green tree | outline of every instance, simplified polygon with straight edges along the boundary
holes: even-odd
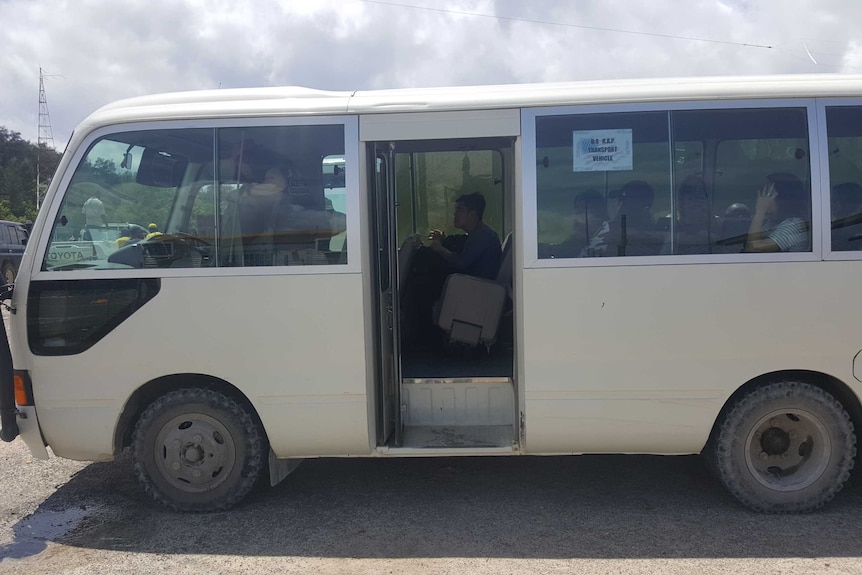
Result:
[[[40,147],[22,139],[20,134],[0,126],[0,218],[22,222],[35,219],[37,213],[36,200],[37,165],[41,173],[40,182],[43,186],[49,182],[59,163],[61,154],[43,145]]]

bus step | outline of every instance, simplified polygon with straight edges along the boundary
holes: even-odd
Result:
[[[486,426],[408,426],[404,427],[403,447],[412,448],[475,448],[498,447],[512,447],[514,439],[513,425],[490,425]]]

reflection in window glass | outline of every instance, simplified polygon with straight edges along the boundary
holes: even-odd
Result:
[[[857,251],[862,249],[862,160],[862,107],[830,107],[826,109],[831,191],[831,251]]]
[[[669,144],[667,114],[663,112],[537,117],[537,196],[539,256],[543,258],[609,256],[657,255],[661,247],[663,238],[655,219],[670,208],[670,179],[671,149]]]
[[[198,250],[198,242],[188,239],[194,235],[193,230],[175,225],[166,230],[172,206],[193,196],[201,184],[194,182],[194,168],[213,158],[212,130],[199,129],[130,132],[115,134],[94,143],[76,169],[65,195],[53,229],[43,268],[56,270],[202,266],[207,253]]]
[[[503,179],[503,160],[499,150],[405,152],[396,154],[397,236],[398,246],[410,235],[415,233],[425,239],[432,229],[440,229],[450,236],[464,233],[453,226],[453,214],[456,199],[463,194],[480,193],[487,203],[482,220],[501,236],[504,228],[503,191],[501,183]]]
[[[94,142],[74,173],[54,225],[43,269],[193,268],[223,266],[323,265],[347,263],[344,183],[344,131],[341,125],[248,128],[155,130],[115,134]]]
[[[220,129],[218,144],[223,183],[229,181],[235,184],[235,190],[221,197],[219,217],[222,231],[218,242],[220,266],[322,265],[346,263],[346,218],[342,201],[344,195],[336,192],[336,184],[344,185],[344,131],[341,125],[298,126]],[[342,158],[340,165],[335,156]]]
[[[674,254],[684,255],[749,251],[810,251],[810,175],[806,110],[799,108],[765,109],[702,110],[537,118],[537,193],[539,258]],[[758,191],[771,180],[778,196],[769,206],[758,200]]]
[[[674,178],[678,184],[675,234],[671,253],[683,254],[700,253],[738,253],[742,251],[810,251],[810,167],[806,111],[801,108],[760,108],[750,109],[677,111],[672,114],[675,137],[704,142],[708,158],[714,158],[714,169],[696,174],[676,167]],[[780,197],[761,220],[756,217],[758,192],[770,181],[774,181]],[[691,195],[692,189],[703,188],[703,194]],[[697,205],[692,209],[692,198]]]

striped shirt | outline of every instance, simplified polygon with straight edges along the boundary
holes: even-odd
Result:
[[[792,217],[784,220],[773,229],[764,232],[763,237],[766,239],[771,239],[779,248],[783,252],[793,252],[810,251],[809,243],[808,226],[801,218]]]

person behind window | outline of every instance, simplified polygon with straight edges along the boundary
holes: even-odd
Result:
[[[419,249],[415,254],[412,268],[407,276],[403,302],[405,337],[410,343],[420,345],[432,343],[437,332],[432,325],[432,310],[434,303],[440,296],[447,276],[455,272],[493,280],[499,270],[501,254],[501,244],[498,234],[483,222],[486,201],[480,193],[463,194],[456,199],[456,205],[453,216],[453,225],[466,233],[449,236],[437,229],[431,230],[429,237],[430,245]]]
[[[633,180],[628,182],[618,191],[613,193],[619,200],[619,208],[614,218],[601,227],[591,239],[589,244],[581,253],[581,257],[640,255],[655,255],[662,243],[661,235],[656,228],[651,212],[654,196],[653,187],[645,181]]]
[[[495,279],[498,270],[501,253],[501,244],[498,234],[482,221],[486,203],[484,198],[480,193],[463,194],[457,199],[453,219],[453,226],[466,232],[461,248],[455,248],[453,244],[445,245],[446,234],[440,230],[432,230],[429,235],[430,250],[445,260],[449,271],[490,279]]]
[[[767,182],[759,191],[749,230],[745,248],[745,252],[776,252],[809,251],[808,206],[809,200],[802,183],[796,176],[788,173],[775,173],[767,176]]]
[[[84,202],[82,209],[85,219],[85,228],[82,234],[82,239],[92,242],[92,237],[86,228],[104,227],[108,225],[108,220],[103,203],[98,197],[93,196]]]
[[[606,199],[596,190],[590,189],[579,194],[574,198],[573,205],[574,210],[573,217],[573,227],[572,234],[562,242],[556,245],[539,245],[541,258],[569,258],[582,257],[585,250],[593,239],[603,228],[607,227],[609,218]]]
[[[241,188],[238,199],[239,224],[242,235],[245,255],[245,265],[271,265],[283,263],[273,261],[274,250],[289,247],[299,250],[314,249],[313,241],[308,241],[308,236],[322,235],[331,236],[331,224],[328,216],[324,210],[311,209],[291,200],[288,176],[290,167],[277,165],[268,168],[252,165],[249,171],[250,182]]]
[[[677,196],[677,218],[673,232],[674,236],[672,242],[669,233],[661,250],[661,254],[704,254],[712,252],[712,231],[713,219],[706,182],[700,176],[693,174],[685,178],[680,186]]]

